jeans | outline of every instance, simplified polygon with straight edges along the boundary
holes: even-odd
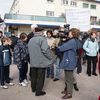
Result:
[[[56,61],[54,65],[54,78],[60,79],[61,74],[63,70],[59,68],[59,65],[60,59],[57,57]]]
[[[49,77],[51,74],[51,77],[54,77],[54,66],[51,66],[47,68],[47,76]]]

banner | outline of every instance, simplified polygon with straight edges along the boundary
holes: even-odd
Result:
[[[70,28],[77,28],[81,30],[79,31],[84,31],[82,32],[87,31],[90,29],[90,11],[89,10],[81,9],[69,9],[67,10],[66,11],[66,20],[67,24],[70,24]]]

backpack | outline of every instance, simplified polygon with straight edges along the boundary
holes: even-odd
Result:
[[[3,52],[3,62],[4,66],[7,66],[11,64],[11,59],[9,49],[1,51]]]

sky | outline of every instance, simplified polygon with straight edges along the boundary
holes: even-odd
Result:
[[[9,13],[11,6],[14,0],[0,0],[0,12],[1,18],[4,18],[4,14],[7,13]]]

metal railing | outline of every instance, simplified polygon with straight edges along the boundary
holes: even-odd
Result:
[[[29,20],[38,21],[42,21],[55,22],[65,22],[65,18],[58,17],[54,17],[42,16],[29,15],[25,15],[13,14],[5,14],[4,20],[5,19],[9,19],[22,20]]]

